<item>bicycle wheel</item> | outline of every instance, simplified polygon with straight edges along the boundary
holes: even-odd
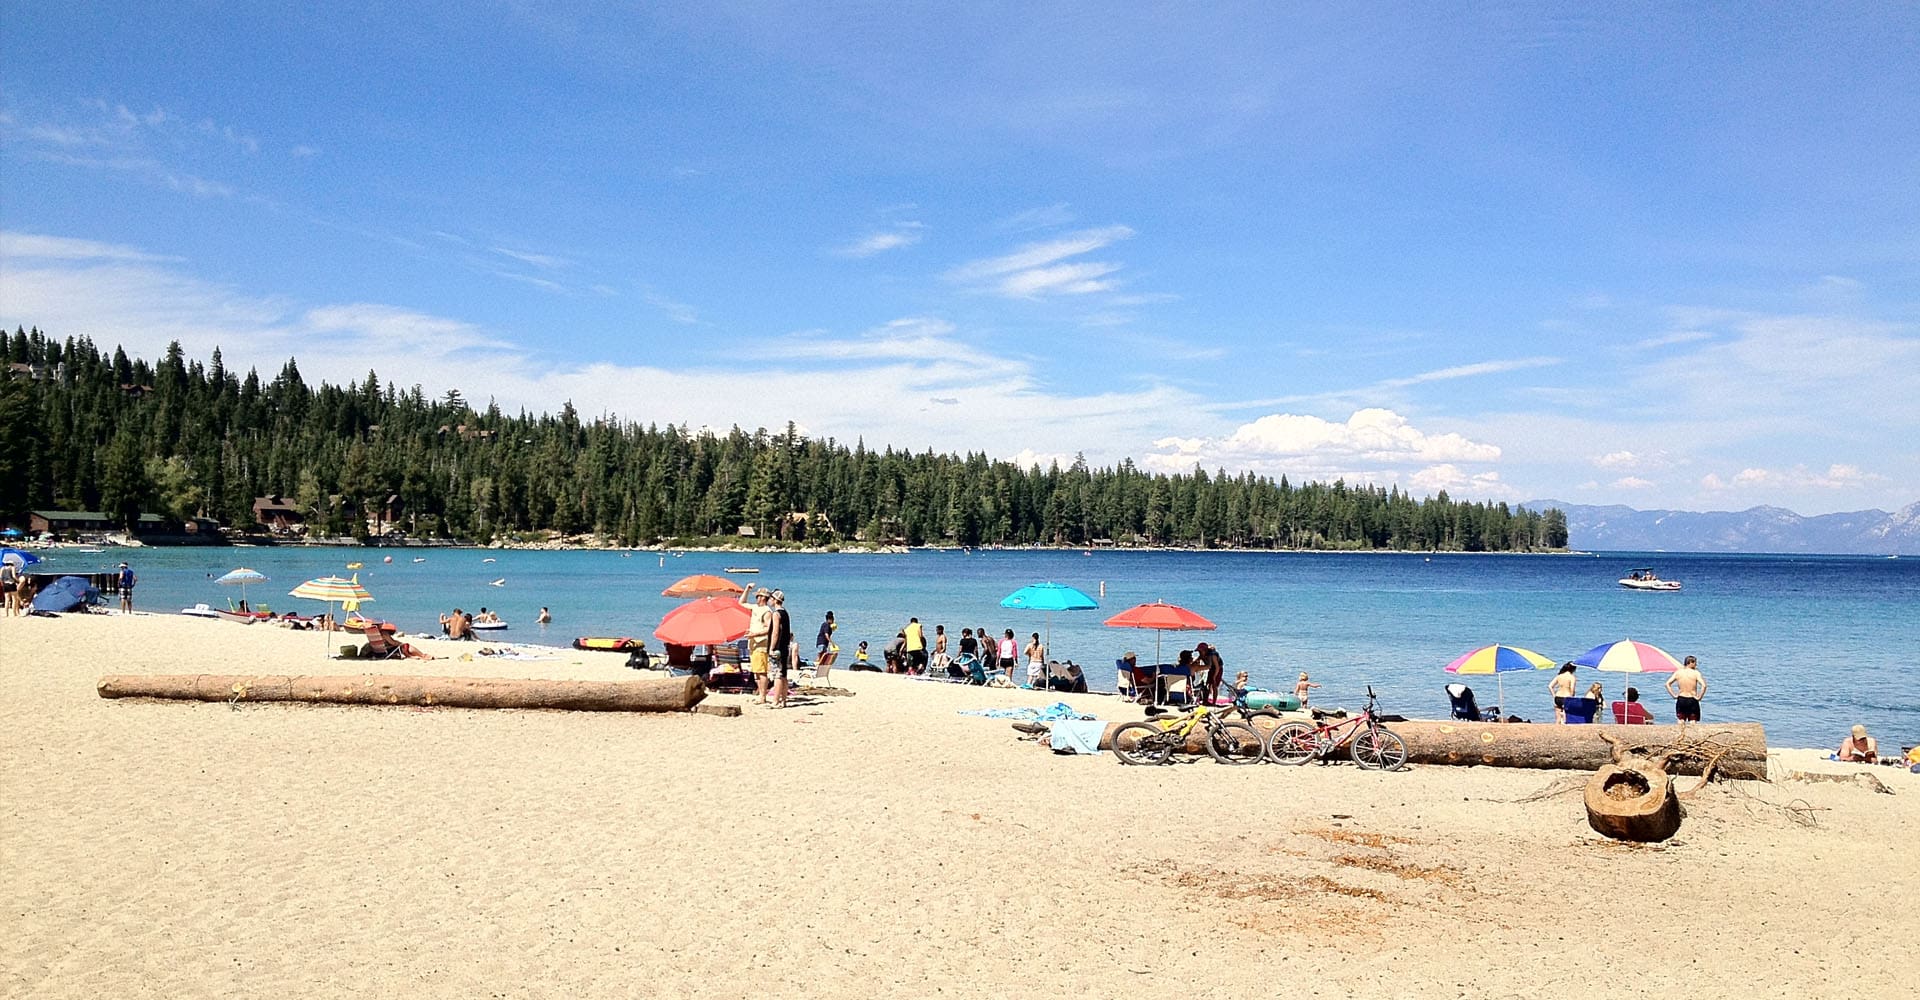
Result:
[[[1217,763],[1242,765],[1260,762],[1264,755],[1264,746],[1259,733],[1246,723],[1229,722],[1220,724],[1208,733],[1207,750]]]
[[[1265,756],[1275,763],[1301,765],[1317,756],[1318,740],[1314,727],[1300,722],[1290,722],[1277,727],[1268,734],[1265,745]]]
[[[1146,722],[1131,722],[1116,729],[1112,742],[1113,752],[1123,765],[1150,765],[1166,763],[1172,754],[1172,741],[1167,734],[1154,724]]]
[[[1376,727],[1370,730],[1364,728],[1356,734],[1350,746],[1350,754],[1354,762],[1362,769],[1396,771],[1405,766],[1407,755],[1404,740],[1384,727]]]

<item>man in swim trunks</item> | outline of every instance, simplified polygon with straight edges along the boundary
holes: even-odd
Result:
[[[1676,717],[1679,722],[1697,722],[1701,720],[1701,702],[1707,690],[1707,683],[1699,669],[1696,657],[1689,655],[1685,659],[1681,668],[1666,681],[1666,689],[1675,697]]]
[[[770,594],[764,587],[754,592],[754,603],[748,631],[750,670],[755,679],[757,694],[756,703],[767,704],[769,656],[773,623],[773,614],[770,604]]]
[[[788,702],[788,670],[797,648],[789,613],[785,608],[783,590],[774,590],[770,598],[771,624],[766,676],[770,679],[774,708],[785,708]]]
[[[122,612],[131,613],[133,609],[133,590],[137,581],[137,577],[126,562],[122,562],[118,569],[119,576],[118,585],[120,596],[120,608]]]

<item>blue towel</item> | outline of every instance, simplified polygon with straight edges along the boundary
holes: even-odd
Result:
[[[1063,702],[1057,702],[1043,709],[1025,708],[1009,708],[960,710],[958,714],[980,716],[999,719],[1011,719],[1042,722],[1077,718],[1078,714],[1072,707]]]
[[[1081,754],[1096,754],[1100,752],[1099,743],[1106,727],[1104,722],[1097,720],[1068,719],[1055,722],[1051,728],[1051,747],[1054,751]]]

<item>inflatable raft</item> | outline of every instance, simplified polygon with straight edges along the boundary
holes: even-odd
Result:
[[[641,646],[641,641],[626,637],[581,637],[575,639],[572,644],[573,648],[580,650],[593,651],[628,652]]]

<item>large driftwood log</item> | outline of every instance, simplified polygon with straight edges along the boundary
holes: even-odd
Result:
[[[1612,749],[1600,736],[1609,733],[1628,747],[1659,751],[1672,747],[1701,746],[1709,757],[1682,754],[1667,762],[1669,774],[1700,775],[1710,756],[1719,754],[1714,774],[1726,779],[1766,780],[1767,752],[1763,726],[1757,723],[1628,726],[1410,721],[1386,724],[1407,743],[1410,763],[1550,769],[1596,770],[1612,761]],[[1204,753],[1203,732],[1197,728],[1187,741],[1187,753]],[[1108,724],[1100,745],[1110,750],[1112,735],[1121,723]],[[1264,734],[1276,724],[1259,718],[1254,725]]]
[[[705,697],[705,686],[697,676],[612,682],[383,675],[336,676],[236,675],[107,675],[98,682],[98,694],[104,698],[138,697],[223,702],[281,701],[365,705],[405,705],[486,708],[560,709],[583,711],[666,712],[688,710]]]

